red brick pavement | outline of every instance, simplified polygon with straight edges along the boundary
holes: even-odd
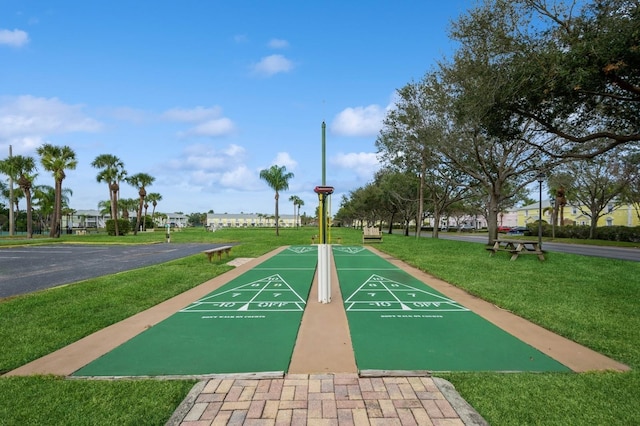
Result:
[[[217,378],[209,380],[192,403],[179,423],[182,426],[223,425],[465,425],[461,417],[438,387],[432,377],[387,377],[363,378],[354,373],[338,374],[291,374],[279,379],[249,379]]]

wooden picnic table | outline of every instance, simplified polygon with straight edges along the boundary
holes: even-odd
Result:
[[[533,254],[537,255],[539,260],[545,260],[543,252],[540,243],[536,240],[506,239],[496,239],[493,245],[486,248],[490,251],[491,256],[500,251],[505,251],[512,254],[511,259],[512,261],[517,259],[519,255],[526,254]]]

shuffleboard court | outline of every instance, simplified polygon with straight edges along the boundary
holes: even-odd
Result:
[[[260,264],[211,293],[187,306],[175,314],[75,372],[73,376],[159,376],[270,372],[286,372],[290,361],[298,330],[314,276],[317,260],[317,248],[312,246],[293,246]]]
[[[450,299],[363,247],[334,246],[333,252],[356,359],[358,370],[462,371],[571,371],[568,368],[477,315],[455,301]]]

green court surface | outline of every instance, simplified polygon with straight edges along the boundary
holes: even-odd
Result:
[[[359,370],[497,371],[571,371],[568,368],[485,320],[458,303],[450,299],[363,247],[333,246],[333,252],[357,364]]]
[[[317,261],[317,248],[312,246],[295,246],[287,249],[250,270],[211,293],[75,372],[73,376],[132,376],[197,375],[231,373],[274,372],[284,372],[288,368],[301,319],[312,283]]]

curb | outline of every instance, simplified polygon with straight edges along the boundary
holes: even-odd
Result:
[[[197,399],[204,389],[208,381],[206,379],[195,384],[185,398],[176,409],[170,418],[166,423],[165,426],[179,426],[195,404]]]
[[[470,426],[489,426],[489,424],[467,401],[463,399],[450,382],[444,379],[433,377],[432,379],[440,391],[458,414],[465,425]]]

